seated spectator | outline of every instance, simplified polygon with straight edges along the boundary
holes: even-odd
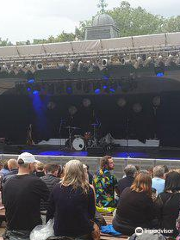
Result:
[[[3,181],[2,181],[4,185],[6,181],[12,177],[18,174],[18,164],[16,160],[17,159],[9,159],[8,161],[8,165],[9,173],[7,174],[3,177]]]
[[[18,156],[18,163],[19,167],[18,174],[8,180],[5,184],[3,188],[3,194],[4,200],[5,212],[7,223],[7,229],[5,233],[5,240],[16,239],[29,239],[30,233],[34,227],[42,223],[40,216],[40,200],[43,199],[46,201],[49,195],[49,192],[45,183],[37,177],[31,174],[34,170],[34,165],[36,161],[35,157],[29,153],[25,152]]]
[[[44,170],[44,164],[40,162],[37,162],[36,165],[35,170],[35,174],[37,177],[41,177],[45,175]]]
[[[135,166],[133,165],[127,165],[124,170],[125,174],[125,177],[119,180],[117,187],[117,192],[119,197],[120,195],[126,187],[130,187],[132,184],[134,180],[135,176],[137,172],[137,170]]]
[[[98,207],[116,207],[117,204],[115,198],[115,192],[117,188],[117,180],[115,176],[111,174],[111,172],[110,171],[114,169],[114,162],[111,156],[106,156],[102,158],[100,162],[100,169],[97,173],[94,178],[93,184],[95,188],[96,194],[96,203]]]
[[[172,230],[172,233],[168,234],[167,235],[171,237],[175,237],[178,235],[178,231],[176,229],[176,219],[178,218],[180,203],[180,174],[176,172],[169,172],[166,177],[165,183],[165,187],[164,192],[159,194],[155,202],[155,209],[156,215],[160,224],[159,228],[163,229]]]
[[[0,176],[4,177],[4,176],[10,172],[8,166],[8,162],[6,161],[3,166],[3,167],[0,171]]]
[[[87,170],[89,181],[90,184],[93,184],[93,176],[89,171],[89,165],[85,164],[87,166]]]
[[[50,203],[49,208],[47,214],[47,220],[54,218],[54,230],[55,236],[63,236],[74,237],[84,239],[91,239],[91,234],[93,230],[93,221],[95,214],[95,198],[93,189],[90,186],[86,179],[87,175],[84,170],[83,164],[78,160],[72,160],[65,164],[64,174],[61,183],[56,185],[53,189],[50,198]]]
[[[165,182],[164,178],[165,168],[163,166],[159,165],[160,166],[155,166],[153,169],[153,175],[152,184],[152,188],[156,189],[157,193],[158,194],[164,191]]]
[[[59,169],[59,166],[56,164],[47,164],[44,169],[45,171],[45,176],[41,177],[40,179],[45,183],[49,190],[49,193],[51,193],[53,188],[56,184],[60,182],[60,180],[61,179],[57,178],[57,174]],[[48,201],[46,202],[42,201],[41,204],[41,210],[44,211],[48,209],[49,202]]]
[[[169,171],[168,167],[166,166],[168,165],[162,165],[162,167],[164,168],[164,172],[166,175]]]
[[[60,180],[62,173],[63,169],[62,165],[58,165],[58,167],[57,178],[59,178]]]
[[[147,228],[151,228],[152,226],[152,221],[154,216],[153,213],[153,202],[151,197],[152,195],[151,189],[152,183],[151,177],[147,174],[141,173],[139,173],[136,177],[131,187],[129,188],[124,189],[124,190],[121,195],[121,199],[118,203],[116,214],[113,220],[113,226],[115,230],[124,234],[128,235],[132,235],[137,227]]]

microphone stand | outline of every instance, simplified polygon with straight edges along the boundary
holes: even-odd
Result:
[[[63,119],[61,117],[58,133],[59,131],[59,140],[60,140],[59,145],[60,151],[62,146],[61,137],[61,131],[63,123]]]

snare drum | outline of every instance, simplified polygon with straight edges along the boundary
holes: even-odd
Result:
[[[85,142],[84,141],[81,137],[77,136],[79,137],[75,137],[72,142],[72,147],[77,151],[82,151],[84,149],[85,145]]]

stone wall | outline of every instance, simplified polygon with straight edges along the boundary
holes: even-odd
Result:
[[[156,165],[167,165],[169,169],[170,168],[180,168],[180,160],[156,159],[126,158],[114,158],[115,166],[114,173],[118,179],[122,177],[124,173],[123,172],[124,167],[128,164],[138,165],[142,169],[146,169],[149,167],[153,167]],[[74,159],[78,159],[82,161],[84,163],[88,164],[92,173],[96,172],[99,166],[100,157],[74,157],[68,156],[70,157],[64,156],[42,156],[38,155],[40,156],[35,156],[37,160],[41,161],[44,163],[56,163],[62,165],[63,165],[70,160]],[[7,160],[11,158],[15,158],[19,157],[17,155],[13,155],[1,154],[0,156],[0,160],[2,161]]]

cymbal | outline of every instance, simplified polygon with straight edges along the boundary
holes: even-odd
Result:
[[[71,129],[75,129],[73,130],[78,129],[82,129],[78,127],[74,127],[68,126],[64,128]]]

